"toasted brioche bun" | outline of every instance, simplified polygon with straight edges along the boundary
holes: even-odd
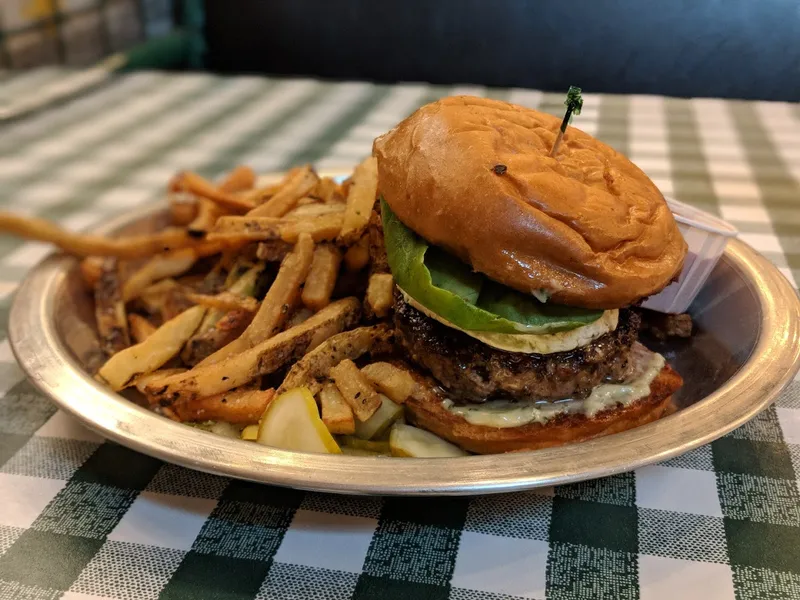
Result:
[[[651,383],[649,396],[635,401],[627,406],[606,409],[591,417],[580,414],[562,414],[544,423],[532,423],[517,427],[499,428],[473,424],[443,407],[441,398],[433,391],[432,380],[420,376],[418,382],[420,391],[405,402],[406,414],[411,423],[430,431],[470,452],[481,454],[488,454],[527,450],[533,450],[582,441],[627,430],[657,420],[675,410],[670,396],[682,386],[682,377],[667,364]]]
[[[597,309],[622,308],[661,290],[680,273],[687,247],[661,193],[649,178],[627,158],[576,127],[569,127],[555,159],[548,156],[559,129],[560,118],[500,101],[463,96],[446,98],[422,107],[392,130],[374,141],[373,153],[378,160],[379,192],[400,220],[430,243],[444,248],[491,279],[528,294],[543,289],[555,303]]]

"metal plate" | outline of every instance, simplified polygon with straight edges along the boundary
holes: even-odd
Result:
[[[220,475],[302,489],[343,493],[429,495],[494,493],[565,483],[611,475],[676,456],[724,435],[767,407],[800,369],[800,298],[773,265],[741,241],[731,240],[724,255],[691,308],[699,332],[689,340],[649,346],[665,355],[687,382],[674,399],[680,408],[675,414],[636,429],[582,443],[536,451],[501,455],[432,459],[400,459],[295,453],[224,438],[161,418],[95,382],[84,369],[96,357],[92,305],[78,278],[76,259],[63,255],[51,255],[34,268],[18,291],[10,314],[10,340],[16,357],[32,382],[59,406],[102,435],[121,444],[169,462]],[[151,229],[165,220],[163,202],[97,228],[96,233],[129,232]]]

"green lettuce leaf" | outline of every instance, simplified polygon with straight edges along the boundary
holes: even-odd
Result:
[[[463,330],[509,333],[545,334],[571,330],[595,322],[604,312],[541,302],[534,297],[516,291],[492,281],[441,249],[429,246],[427,242],[404,225],[393,213],[386,202],[382,198],[381,209],[388,262],[397,285],[418,303]]]

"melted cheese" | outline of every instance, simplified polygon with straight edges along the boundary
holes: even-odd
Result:
[[[545,423],[554,417],[564,413],[581,414],[591,417],[606,409],[616,406],[626,406],[650,394],[650,384],[664,367],[665,359],[659,354],[651,352],[638,343],[633,349],[631,359],[635,361],[634,371],[628,380],[619,384],[602,384],[595,387],[586,399],[579,400],[569,399],[552,402],[544,401],[515,401],[492,400],[480,404],[456,405],[449,399],[443,400],[443,407],[473,424],[500,428],[521,426],[530,423]]]
[[[551,334],[513,334],[473,331],[461,329],[440,316],[424,307],[400,289],[406,302],[427,316],[447,326],[460,331],[490,346],[505,351],[526,353],[547,354],[572,350],[590,343],[602,335],[615,330],[618,324],[619,313],[617,309],[604,311],[603,315],[593,323],[570,330]]]

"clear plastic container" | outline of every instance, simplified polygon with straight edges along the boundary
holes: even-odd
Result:
[[[715,216],[668,197],[667,203],[688,246],[688,252],[678,281],[672,283],[658,294],[651,297],[641,305],[645,308],[664,313],[683,313],[687,310],[722,255],[729,238],[737,236],[738,232],[733,225]]]

